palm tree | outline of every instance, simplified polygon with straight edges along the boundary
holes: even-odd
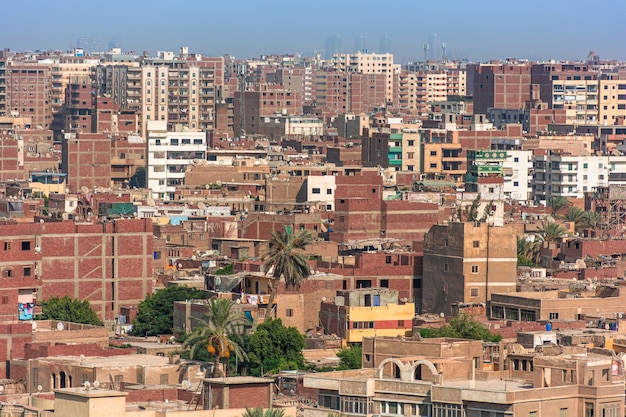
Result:
[[[534,266],[539,264],[540,260],[540,253],[542,245],[542,241],[536,237],[534,240],[524,237],[517,237],[517,248],[518,266]]]
[[[578,207],[574,206],[569,207],[564,219],[566,221],[574,223],[575,229],[577,232],[581,232],[583,227],[583,223],[585,215],[584,211]]]
[[[569,201],[566,198],[558,196],[554,196],[556,197],[550,197],[548,200],[548,205],[551,207],[553,216],[556,216],[561,209],[569,205]]]
[[[601,222],[601,214],[597,212],[591,211],[585,211],[583,215],[582,224],[583,222],[583,228],[588,229],[595,229],[599,227]]]
[[[568,233],[566,229],[561,225],[556,223],[549,223],[544,221],[539,229],[536,234],[541,240],[541,242],[554,242],[564,236]]]
[[[194,330],[187,340],[184,343],[184,347],[191,349],[190,356],[192,359],[197,357],[200,349],[206,348],[211,355],[215,357],[214,377],[221,371],[220,367],[222,358],[229,358],[233,353],[240,361],[247,359],[247,355],[232,336],[242,333],[243,327],[248,321],[242,313],[233,309],[235,303],[229,299],[212,299],[207,303],[208,310],[204,319],[200,320],[202,325]]]
[[[264,410],[263,408],[246,408],[246,411],[242,415],[242,417],[284,417],[285,412],[285,408],[272,408]]]
[[[287,288],[292,289],[299,289],[300,285],[311,275],[311,270],[308,262],[308,258],[304,252],[307,246],[313,243],[313,236],[308,230],[301,230],[295,235],[286,228],[286,230],[274,232],[269,242],[270,246],[269,251],[263,256],[265,275],[271,273],[272,280],[271,293],[266,312],[266,316],[272,309],[280,279],[283,277]]]

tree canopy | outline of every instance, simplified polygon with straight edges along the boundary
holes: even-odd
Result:
[[[304,281],[311,275],[311,271],[305,251],[307,246],[313,243],[313,236],[308,230],[301,230],[294,234],[285,227],[285,230],[273,233],[269,243],[270,246],[268,251],[263,257],[264,263],[264,267],[266,275],[271,272],[273,283],[269,301],[266,310],[266,317],[269,316],[272,309],[280,278],[283,277],[287,288],[298,289]]]
[[[197,359],[200,350],[205,350],[215,358],[215,377],[222,370],[218,370],[221,358],[229,358],[232,354],[237,357],[239,361],[247,359],[246,353],[232,335],[241,334],[243,330],[243,326],[248,321],[241,311],[234,310],[235,303],[229,299],[211,299],[208,303],[208,309],[207,313],[202,321],[202,325],[195,329],[183,345],[191,348],[191,359]]]
[[[267,373],[275,373],[281,370],[291,370],[304,369],[305,365],[304,358],[302,351],[305,345],[304,336],[294,327],[285,327],[280,319],[269,319],[257,326],[255,331],[249,336],[247,349],[248,357],[247,365],[250,374],[256,376],[260,376]]]
[[[264,256],[264,265],[267,272],[271,270],[273,279],[277,282],[283,276],[287,287],[295,288],[299,288],[303,281],[307,279],[311,274],[311,270],[308,262],[308,258],[304,252],[307,246],[313,243],[313,236],[308,230],[300,230],[295,234],[287,230],[274,232],[269,242],[270,246],[269,252]]]
[[[259,408],[246,408],[246,411],[242,415],[242,417],[284,417],[285,413],[285,408],[271,408],[267,409]]]
[[[147,185],[147,180],[146,182],[147,176],[146,169],[143,167],[138,167],[135,172],[134,174],[129,181],[128,186],[130,188],[145,188]]]
[[[49,320],[57,320],[78,323],[102,326],[103,322],[99,319],[97,314],[88,301],[84,300],[72,299],[68,296],[61,298],[54,296],[42,302],[42,314],[36,319]]]
[[[342,348],[337,354],[340,360],[339,369],[362,369],[362,344],[354,344],[350,346]]]
[[[464,314],[461,314],[450,320],[450,323],[439,328],[426,328],[420,329],[420,335],[425,338],[443,337],[450,338],[457,338],[479,340],[495,342],[501,340],[501,335],[495,335],[488,329],[468,315]]]
[[[138,313],[133,322],[133,334],[139,336],[151,336],[161,334],[173,334],[173,310],[175,301],[182,301],[190,299],[204,299],[205,295],[204,291],[193,288],[182,286],[174,286],[158,290],[153,294],[147,296],[146,299],[140,302],[138,308]]]

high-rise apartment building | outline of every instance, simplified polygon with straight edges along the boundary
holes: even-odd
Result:
[[[394,59],[393,54],[387,53],[383,53],[379,54],[373,53],[356,52],[351,54],[334,54],[333,61],[334,68],[340,71],[344,71],[353,73],[374,74],[383,74],[386,76],[385,97],[386,101],[390,103],[393,102],[394,94],[394,75],[400,73],[400,64],[394,64]]]
[[[168,131],[166,120],[148,122],[147,157],[147,185],[152,191],[152,198],[156,200],[174,200],[176,187],[184,184],[185,174],[187,167],[194,160],[206,160],[206,133],[191,131],[185,128],[178,131]]]
[[[12,61],[7,63],[6,72],[6,108],[5,115],[15,117],[31,117],[35,128],[39,126],[44,129],[49,129],[52,123],[51,90],[51,72],[50,65],[27,62]]]

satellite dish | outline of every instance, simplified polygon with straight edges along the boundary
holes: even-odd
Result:
[[[57,330],[61,331],[64,330],[64,324],[62,322],[58,322],[56,328],[57,326]]]
[[[80,360],[81,362],[84,361],[85,357],[85,355],[83,354],[80,355]]]
[[[182,382],[182,386],[184,389],[188,389],[191,388],[191,382],[187,380],[183,380]]]
[[[98,389],[100,386],[100,384],[98,380],[95,380],[93,383],[93,387],[96,389]]]
[[[88,382],[90,381],[85,381],[83,385],[86,390],[88,390],[91,386],[92,385]]]
[[[2,385],[0,385],[0,393],[3,393],[4,392],[4,388],[6,388]]]
[[[44,389],[43,388],[42,385],[38,385],[37,387],[37,391],[40,392]]]
[[[81,191],[83,194],[87,194],[89,192],[89,188],[85,186],[81,186]]]
[[[37,322],[35,321],[33,321],[31,325],[32,326],[32,330],[36,330],[38,326]]]

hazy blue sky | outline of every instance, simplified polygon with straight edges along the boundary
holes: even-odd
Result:
[[[324,50],[326,36],[337,35],[342,39],[342,52],[354,52],[356,36],[363,35],[368,51],[378,52],[380,36],[387,35],[391,38],[390,49],[399,62],[424,59],[423,44],[435,33],[447,46],[448,56],[482,60],[512,57],[540,59],[582,59],[593,49],[604,59],[626,59],[626,0],[522,0],[438,0],[374,1],[322,0],[228,1],[206,0],[112,0],[104,1],[74,0],[37,0],[30,2],[6,0],[2,6],[3,23],[0,27],[1,47],[17,50],[70,49],[79,37],[98,37],[102,49],[107,49],[111,40],[118,37],[124,50],[149,51],[153,54],[158,50],[178,51],[179,46],[188,45],[191,52],[200,52],[214,57],[227,53],[244,58],[274,53],[307,53]]]

